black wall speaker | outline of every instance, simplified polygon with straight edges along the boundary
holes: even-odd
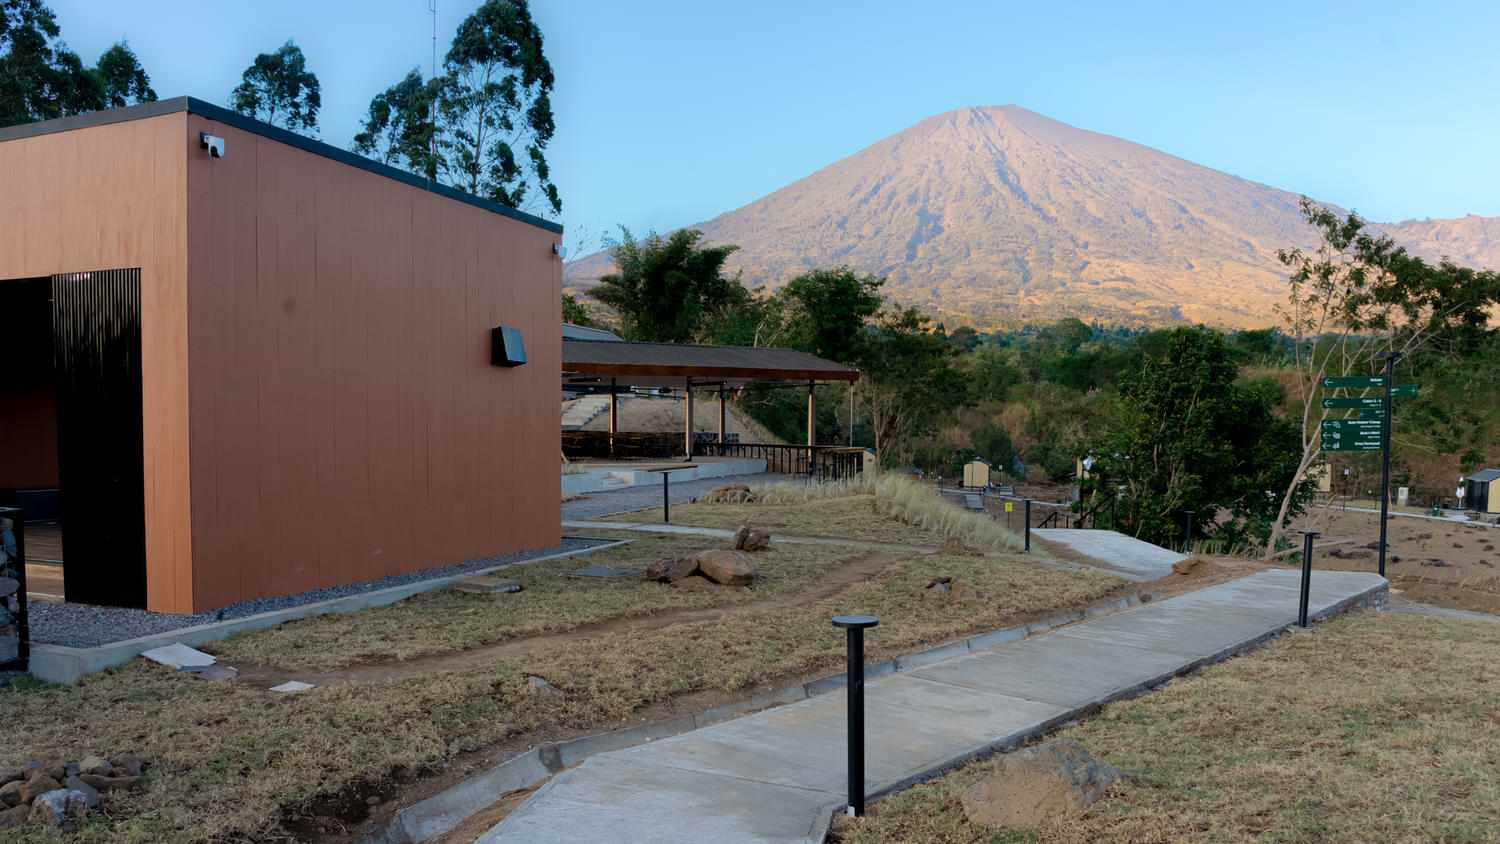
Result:
[[[499,326],[492,329],[492,365],[507,367],[512,367],[525,364],[527,360],[522,333],[520,329],[508,326]]]

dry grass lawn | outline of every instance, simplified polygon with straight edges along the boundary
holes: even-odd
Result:
[[[785,683],[804,673],[837,669],[845,642],[828,620],[840,612],[874,612],[885,621],[869,638],[872,660],[966,633],[998,627],[1021,616],[1099,597],[1121,584],[1106,575],[1065,573],[1036,566],[1019,557],[925,557],[904,562],[809,607],[735,613],[713,622],[679,624],[630,636],[604,636],[502,660],[478,669],[430,674],[410,679],[322,686],[300,695],[281,696],[244,684],[210,684],[139,661],[123,669],[92,676],[73,689],[22,682],[0,691],[0,766],[18,765],[29,759],[76,759],[90,752],[135,752],[152,762],[146,790],[114,800],[109,819],[95,818],[67,839],[28,825],[15,839],[27,842],[268,842],[289,838],[286,817],[316,811],[326,797],[382,787],[402,771],[431,771],[462,753],[505,741],[533,744],[566,730],[612,730],[647,708],[696,692],[749,693],[757,683]],[[252,633],[234,642],[235,653],[307,661],[307,646],[289,630]],[[963,578],[982,591],[986,600],[962,603],[925,595],[925,585],[937,573]],[[328,620],[353,641],[375,641],[357,626],[382,610]],[[476,631],[511,629],[431,612],[443,623],[471,624]],[[559,692],[535,692],[526,681],[535,674],[546,678]],[[402,628],[383,619],[375,627],[392,635]]]
[[[575,578],[564,574],[587,565],[607,565],[638,571],[656,559],[686,555],[705,548],[725,547],[724,541],[711,538],[600,531],[597,537],[631,539],[631,544],[582,556],[508,568],[500,576],[523,583],[524,592],[498,595],[469,594],[451,590],[428,592],[395,604],[351,614],[327,615],[293,622],[202,646],[232,665],[237,660],[292,670],[326,671],[368,661],[401,660],[462,650],[527,636],[567,631],[589,623],[674,609],[715,607],[797,592],[818,580],[830,567],[861,552],[838,546],[778,545],[754,556],[761,577],[753,590],[693,592],[672,589],[634,577],[615,579]]]
[[[671,507],[671,523],[690,526],[735,529],[741,525],[748,525],[784,535],[859,539],[863,541],[935,546],[942,544],[944,537],[939,530],[908,525],[878,510],[878,498],[872,495],[854,495],[795,504],[741,504],[700,502],[676,504]],[[602,517],[603,521],[633,521],[659,524],[662,520],[662,507]]]
[[[672,506],[671,520],[677,524],[732,529],[745,524],[791,535],[831,537],[914,545],[939,545],[953,537],[975,548],[998,551],[1020,549],[1021,538],[988,515],[967,511],[915,480],[897,474],[869,472],[848,481],[811,484],[788,482],[755,487],[753,501],[704,501]],[[607,517],[611,521],[661,522],[662,508],[649,509]]]
[[[1135,776],[1079,819],[1047,828],[1022,830],[981,828],[967,822],[958,798],[994,765],[983,761],[877,804],[866,820],[841,822],[840,841],[849,844],[884,842],[1202,842],[1482,842],[1500,838],[1500,625],[1447,621],[1409,615],[1364,612],[1318,626],[1314,634],[1289,636],[1259,652],[1207,670],[1147,696],[1107,707],[1100,715],[1062,733]]]

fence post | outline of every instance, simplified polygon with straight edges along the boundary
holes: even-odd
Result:
[[[663,471],[662,475],[663,485],[663,495],[664,523],[670,523],[669,477],[669,471]]]
[[[1185,529],[1185,540],[1184,553],[1188,555],[1192,554],[1193,541],[1192,528],[1192,517],[1195,511],[1189,510],[1185,510],[1185,517],[1186,522]]]
[[[1298,626],[1305,629],[1309,626],[1308,613],[1312,564],[1313,540],[1320,535],[1318,531],[1302,531],[1304,538],[1303,561],[1299,602]]]
[[[847,744],[848,785],[848,816],[861,817],[865,811],[864,696],[864,630],[879,625],[878,617],[856,615],[852,616],[839,616],[832,619],[833,626],[847,630],[847,695],[848,717]]]
[[[1023,507],[1024,519],[1025,553],[1029,554],[1031,550],[1031,499],[1024,499]]]

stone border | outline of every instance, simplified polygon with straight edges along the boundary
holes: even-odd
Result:
[[[754,696],[700,712],[617,731],[593,735],[531,749],[439,793],[398,811],[384,827],[361,838],[360,844],[417,844],[445,833],[507,793],[531,787],[593,755],[623,749],[717,724],[754,712],[823,695],[844,688],[847,679],[843,672]],[[866,679],[912,670],[949,658],[1002,645],[1083,620],[1119,612],[1142,604],[1135,592],[1127,595],[1063,612],[1033,622],[976,635],[866,666]]]
[[[634,540],[624,539],[520,561],[499,564],[491,567],[359,593],[243,617],[134,638],[90,648],[80,648],[44,643],[32,643],[30,653],[29,674],[47,682],[74,685],[84,676],[128,663],[144,651],[176,642],[191,646],[223,639],[238,633],[268,628],[290,621],[332,613],[348,613],[395,603],[420,593],[444,587],[463,580],[517,566],[589,554],[627,544]]]

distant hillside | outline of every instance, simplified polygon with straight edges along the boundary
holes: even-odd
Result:
[[[888,293],[898,301],[920,305],[953,322],[989,326],[1072,316],[1112,323],[1151,324],[1184,320],[1245,328],[1271,324],[1285,293],[1285,270],[1274,258],[1277,248],[1314,245],[1293,193],[1235,177],[1122,139],[1074,128],[1016,106],[967,108],[932,117],[752,203],[697,225],[711,241],[740,245],[730,264],[753,285],[777,285],[809,267],[843,264],[891,277]],[[1500,219],[1469,217],[1460,220],[1410,221],[1385,228],[1428,258],[1445,253],[1462,262],[1500,266]],[[610,268],[607,256],[599,252],[568,265],[567,284],[584,290]]]

